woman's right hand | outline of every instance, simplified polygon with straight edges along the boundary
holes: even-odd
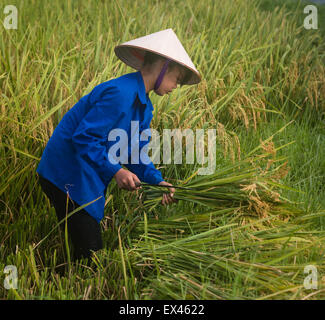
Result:
[[[140,184],[142,183],[141,182],[136,175],[131,172],[131,171],[121,168],[119,171],[118,170],[114,176],[114,177],[117,183],[118,187],[126,190],[133,191],[138,189],[141,188]]]

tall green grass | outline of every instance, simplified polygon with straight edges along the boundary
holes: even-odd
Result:
[[[322,261],[324,241],[324,123],[325,90],[324,67],[324,43],[320,30],[303,29],[301,5],[288,9],[282,5],[268,12],[261,1],[137,1],[117,0],[108,2],[78,1],[10,1],[18,10],[18,30],[7,30],[0,25],[0,103],[1,109],[0,148],[0,297],[4,299],[317,299],[324,298],[322,276],[324,269]],[[69,248],[65,246],[65,235],[58,231],[55,213],[37,183],[35,171],[47,141],[61,118],[77,101],[97,84],[132,71],[115,57],[113,48],[118,43],[170,27],[174,29],[203,76],[203,81],[197,86],[183,87],[167,97],[150,96],[154,105],[152,127],[161,132],[165,128],[217,129],[218,136],[216,161],[217,171],[230,167],[254,153],[263,140],[273,144],[279,157],[287,160],[288,174],[277,181],[291,188],[281,190],[281,195],[297,205],[285,203],[265,217],[242,212],[236,204],[212,209],[201,204],[183,200],[168,207],[158,205],[149,212],[135,194],[118,189],[113,180],[109,187],[104,219],[101,223],[105,249],[95,254],[92,265],[69,263]],[[199,165],[162,165],[160,169],[167,181],[177,184],[190,178]],[[303,287],[304,265],[317,265],[319,276],[318,290],[308,290]],[[18,290],[7,290],[3,287],[4,265],[17,265]],[[8,4],[0,0],[0,8]]]

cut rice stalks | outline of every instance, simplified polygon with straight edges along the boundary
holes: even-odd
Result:
[[[281,180],[288,172],[286,159],[276,159],[273,145],[270,141],[267,146],[263,146],[265,153],[247,158],[235,164],[230,165],[218,170],[214,174],[203,176],[198,176],[197,172],[193,174],[190,180],[186,179],[178,185],[183,188],[175,188],[174,199],[179,200],[188,201],[200,205],[212,208],[219,209],[231,208],[235,207],[246,208],[247,212],[253,213],[261,217],[266,217],[273,207],[279,204],[293,203],[281,195],[281,189],[285,189],[293,191],[298,191],[288,187],[281,183]],[[142,193],[140,198],[144,207],[149,212],[161,202],[163,193],[168,193],[170,188],[165,187],[142,184]]]

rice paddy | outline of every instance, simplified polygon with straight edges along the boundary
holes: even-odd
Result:
[[[318,4],[319,30],[306,30],[303,25],[305,4],[287,1],[193,1],[116,0],[107,2],[78,1],[10,1],[18,9],[18,29],[12,30],[0,26],[0,146],[0,299],[131,299],[140,300],[165,299],[266,300],[270,299],[313,300],[325,298],[325,199],[324,195],[325,169],[325,67],[324,18],[324,6]],[[164,207],[160,202],[165,189],[143,184],[142,189],[134,193],[119,189],[114,180],[109,185],[105,207],[105,216],[101,223],[105,248],[95,253],[91,265],[71,262],[67,237],[60,231],[54,210],[40,188],[35,171],[47,142],[63,115],[84,95],[90,92],[95,85],[134,70],[121,63],[114,54],[114,46],[124,41],[172,27],[203,76],[200,85],[180,87],[169,96],[150,95],[154,108],[151,127],[162,133],[164,128],[216,129],[216,171],[210,175],[198,175],[199,164],[157,164],[167,182],[180,187],[175,193],[177,203]],[[17,288],[5,288],[5,268],[8,264],[17,267]],[[314,266],[317,271],[316,286],[309,287],[305,266]],[[0,9],[8,4],[0,0]]]

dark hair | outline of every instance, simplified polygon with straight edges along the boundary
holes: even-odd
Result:
[[[189,69],[174,61],[170,61],[168,65],[167,73],[175,69],[176,67],[180,69],[183,76],[181,81],[181,85],[183,85],[188,81],[191,76],[191,72]],[[162,60],[166,61],[165,60],[167,59],[159,55],[149,51],[146,51],[144,58],[143,65],[142,64],[143,67],[150,66],[156,63],[157,61]]]

